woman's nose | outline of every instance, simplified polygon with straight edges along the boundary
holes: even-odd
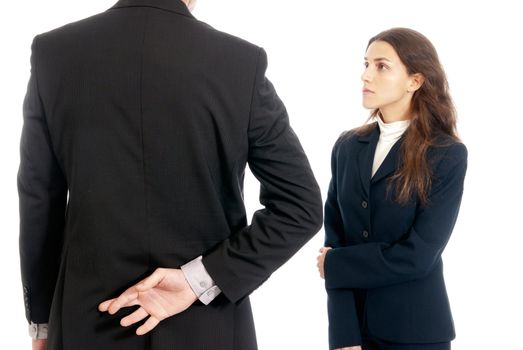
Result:
[[[372,74],[369,70],[369,68],[366,68],[363,72],[361,76],[361,80],[364,82],[370,82],[372,79]]]

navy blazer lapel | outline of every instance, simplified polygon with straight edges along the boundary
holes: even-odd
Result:
[[[360,177],[366,196],[369,196],[370,192],[370,188],[372,168],[373,161],[376,147],[379,137],[380,132],[377,123],[374,123],[374,127],[370,133],[358,137],[358,140],[361,144],[358,155],[358,168],[360,173]]]
[[[399,140],[394,144],[378,169],[374,175],[371,180],[371,184],[372,184],[386,177],[397,169],[398,159],[398,153],[404,138],[404,133]]]

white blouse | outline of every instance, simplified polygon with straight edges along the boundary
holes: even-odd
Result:
[[[377,119],[380,130],[380,136],[377,144],[373,162],[372,173],[372,177],[374,175],[395,143],[397,142],[408,127],[410,123],[410,120],[397,121],[389,123],[385,123],[378,115]]]

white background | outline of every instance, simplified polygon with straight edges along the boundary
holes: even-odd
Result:
[[[453,349],[522,349],[520,334],[523,329],[522,242],[522,215],[521,134],[523,64],[521,11],[516,10],[516,1],[505,0],[465,2],[443,0],[438,2],[410,1],[286,0],[200,0],[194,13],[196,17],[220,29],[265,47],[269,58],[268,75],[288,109],[293,127],[301,140],[323,192],[324,199],[330,177],[329,168],[330,151],[334,141],[342,131],[362,124],[369,113],[361,107],[361,74],[366,41],[376,33],[394,26],[410,27],[424,33],[435,45],[446,70],[459,115],[459,131],[469,150],[469,166],[461,212],[451,240],[444,254],[446,279],[457,331]],[[22,103],[29,75],[30,44],[34,35],[108,9],[117,0],[26,0],[3,2],[0,14],[0,107],[2,124],[1,151],[1,220],[0,247],[1,305],[0,332],[5,349],[29,349],[20,280],[18,254],[18,202],[16,188],[16,174],[19,158],[18,150],[22,119]],[[323,230],[253,295],[252,299],[260,350],[299,349],[327,349],[325,294],[316,271],[315,258],[323,240]],[[246,178],[246,197],[249,213],[258,208],[257,198],[258,184],[251,178]]]

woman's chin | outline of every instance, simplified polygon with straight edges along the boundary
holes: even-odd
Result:
[[[379,108],[380,107],[374,104],[368,103],[366,103],[365,100],[362,104],[362,105],[365,109],[369,109],[370,110]]]

